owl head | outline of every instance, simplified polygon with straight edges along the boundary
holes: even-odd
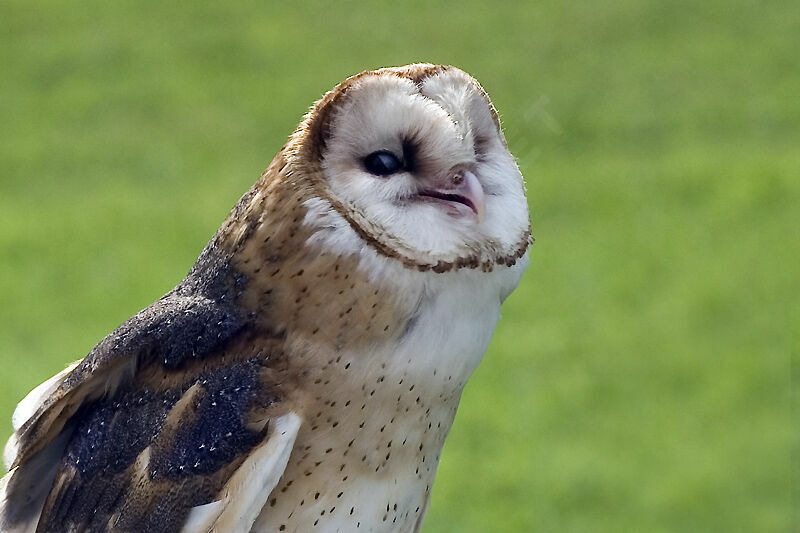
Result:
[[[466,268],[490,270],[497,264],[511,265],[524,255],[530,241],[530,225],[523,179],[505,141],[496,110],[478,81],[455,67],[417,64],[363,72],[342,82],[313,106],[284,149],[285,164],[293,174],[313,177],[315,192],[380,253],[400,260],[412,268],[441,272]]]

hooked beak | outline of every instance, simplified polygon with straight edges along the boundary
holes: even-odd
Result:
[[[485,194],[481,185],[474,173],[468,170],[464,170],[456,173],[451,179],[447,187],[423,190],[418,193],[419,196],[432,199],[445,204],[456,211],[460,215],[468,214],[475,216],[479,223],[485,219]]]

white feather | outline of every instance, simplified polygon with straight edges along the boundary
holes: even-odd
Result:
[[[24,399],[19,402],[12,416],[12,425],[15,431],[19,429],[38,409],[47,398],[54,392],[72,370],[78,365],[80,361],[75,361],[66,368],[54,376],[39,385],[26,395]]]
[[[231,533],[246,533],[250,530],[256,518],[263,508],[268,497],[283,473],[292,450],[296,436],[301,424],[301,419],[293,412],[270,421],[273,426],[272,434],[259,448],[255,449],[229,480],[223,490],[222,499],[192,509],[181,533],[196,533],[213,531]]]
[[[12,426],[15,432],[19,430],[33,415],[50,395],[54,392],[67,376],[77,365],[81,361],[76,361],[60,372],[34,388],[24,399],[19,402],[12,416]],[[15,461],[18,451],[18,441],[16,433],[11,435],[4,449],[3,459],[6,469],[10,468],[11,464]]]

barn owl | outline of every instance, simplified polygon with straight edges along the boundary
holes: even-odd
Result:
[[[532,240],[523,179],[505,141],[495,109],[479,82],[457,68],[423,63],[364,72],[347,79],[317,101],[253,187],[240,200],[179,285],[107,336],[84,358],[36,388],[18,406],[4,457],[9,471],[0,484],[0,528],[4,531],[180,531],[184,532],[309,531],[418,531],[422,526],[443,444],[453,421],[463,387],[488,347],[503,301],[520,282]]]

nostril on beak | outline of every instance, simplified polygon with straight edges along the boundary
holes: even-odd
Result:
[[[452,183],[457,186],[462,184],[464,180],[464,179],[463,175],[459,174],[455,174],[452,179]]]

